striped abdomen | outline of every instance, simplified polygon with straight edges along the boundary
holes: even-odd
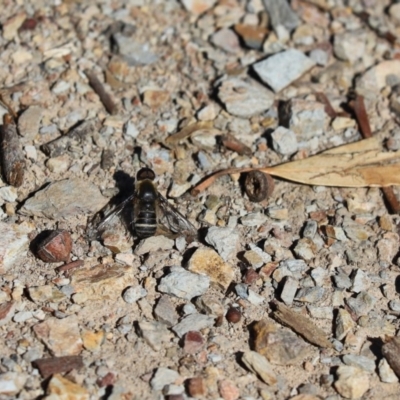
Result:
[[[156,233],[157,227],[156,202],[158,197],[158,194],[152,182],[148,180],[142,180],[137,186],[136,197],[134,207],[134,222],[136,234],[140,238],[146,238],[152,236]]]

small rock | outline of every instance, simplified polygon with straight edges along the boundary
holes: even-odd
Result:
[[[317,48],[312,50],[309,54],[309,56],[317,65],[325,67],[328,64],[330,56],[329,52],[323,49]]]
[[[331,225],[326,225],[325,228],[325,232],[327,236],[336,240],[343,241],[347,241],[347,238],[342,228],[333,226]]]
[[[341,340],[345,338],[349,332],[353,330],[354,329],[356,325],[348,311],[344,309],[339,309],[338,312],[335,323],[336,328],[335,329],[335,335],[336,339]]]
[[[297,293],[295,298],[297,301],[309,303],[315,303],[319,301],[324,297],[325,293],[325,289],[322,287],[314,286],[316,287],[309,287],[301,288]]]
[[[139,134],[139,131],[134,121],[130,120],[124,125],[124,131],[125,135],[134,139],[136,139]]]
[[[142,286],[138,286],[132,287],[133,286],[129,287],[124,291],[122,296],[124,301],[129,304],[132,304],[136,302],[147,295],[147,291]]]
[[[234,31],[228,28],[222,28],[216,32],[212,35],[210,41],[217,47],[229,53],[233,53],[234,54],[240,52],[241,48],[238,37]]]
[[[275,31],[281,24],[285,27],[290,31],[296,28],[300,23],[299,17],[292,9],[290,5],[287,1],[283,0],[264,0],[263,2],[269,16],[269,19]]]
[[[315,62],[296,49],[290,49],[271,56],[264,60],[258,62],[253,65],[254,70],[258,74],[262,81],[272,88],[275,92],[279,92],[299,78],[314,66]]]
[[[18,196],[17,190],[15,187],[11,186],[5,186],[0,188],[0,199],[4,200],[3,201],[11,203],[16,201]]]
[[[293,250],[297,257],[298,257],[306,261],[310,261],[314,258],[317,251],[317,247],[313,240],[309,238],[303,238],[298,241],[298,242]]]
[[[332,320],[333,318],[333,307],[328,306],[320,307],[319,307],[308,305],[307,308],[311,317],[319,319],[325,319]]]
[[[336,131],[341,131],[348,128],[354,128],[356,125],[356,121],[350,118],[338,116],[337,118],[336,116],[332,123],[332,128]]]
[[[6,398],[2,396],[7,396],[7,398],[12,398],[8,396],[16,396],[23,388],[27,379],[26,375],[20,372],[8,372],[0,374],[0,395],[4,398]]]
[[[278,153],[282,155],[290,155],[295,153],[298,149],[297,139],[294,132],[281,126],[280,126],[271,134],[273,149]]]
[[[219,255],[226,261],[236,256],[236,254],[239,244],[239,233],[235,229],[228,227],[212,227],[208,229],[205,239],[206,242],[215,248]]]
[[[228,288],[234,277],[234,269],[228,264],[213,250],[209,248],[198,248],[189,260],[188,269],[192,272],[208,276],[212,282],[217,284],[224,289]]]
[[[14,15],[10,18],[5,21],[2,25],[2,34],[4,39],[8,41],[11,41],[18,37],[18,31],[26,19],[27,18],[27,14],[25,12],[21,12]]]
[[[214,296],[209,294],[205,294],[205,295],[199,297],[196,301],[196,305],[201,312],[216,317],[222,316],[224,312],[224,308],[220,301]]]
[[[19,262],[21,262],[26,255],[28,250],[30,241],[28,235],[33,229],[33,225],[25,224],[9,224],[0,221],[0,236],[2,239],[0,242],[0,260],[2,261],[0,264],[0,274],[4,274],[13,266]]]
[[[212,8],[216,1],[217,0],[182,0],[182,3],[186,10],[192,14],[197,16],[198,15],[202,14],[209,9]]]
[[[352,399],[359,398],[363,396],[365,392],[369,389],[369,377],[367,373],[355,367],[349,366],[339,366],[336,372],[338,377],[334,384],[335,388],[341,396]]]
[[[346,365],[356,367],[363,370],[370,372],[374,372],[376,368],[376,366],[375,361],[367,357],[359,355],[349,354],[345,354],[342,358],[343,361]]]
[[[161,350],[164,344],[171,340],[172,333],[168,330],[168,326],[160,322],[143,320],[138,322],[138,326],[139,334],[152,349],[157,352]]]
[[[218,90],[218,97],[225,106],[229,113],[235,116],[243,118],[249,118],[268,110],[273,104],[274,100],[274,96],[272,92],[260,85],[254,82],[250,83],[244,80],[237,78],[230,78],[223,81]]]
[[[364,225],[358,224],[355,222],[348,222],[343,224],[343,228],[347,237],[355,242],[359,242],[367,240],[373,233],[371,229],[371,228],[368,227]]]
[[[46,162],[46,165],[50,172],[57,173],[55,174],[60,174],[65,173],[68,169],[70,165],[70,159],[68,155],[65,154],[60,156],[56,157],[49,158]]]
[[[194,331],[188,331],[184,336],[184,344],[183,346],[185,353],[192,354],[194,354],[198,352],[203,348],[204,342],[203,336],[202,336],[200,332]]]
[[[169,298],[169,296],[164,295],[160,297],[160,298],[157,304],[154,309],[154,314],[157,320],[167,325],[168,326],[172,326],[178,324],[178,315],[172,303]]]
[[[272,206],[267,208],[267,212],[268,216],[274,219],[279,220],[287,220],[288,218],[288,209],[286,208],[274,206]]]
[[[170,273],[161,279],[158,289],[160,292],[173,295],[179,298],[190,300],[205,293],[209,289],[210,277],[187,271],[180,267],[173,267]]]
[[[346,302],[351,311],[359,317],[364,315],[368,315],[369,311],[373,308],[376,302],[376,298],[367,292],[363,291],[358,294],[357,297],[353,298],[347,298]]]
[[[0,305],[0,326],[3,326],[10,322],[11,320],[14,316],[16,308],[16,302],[10,301],[9,302],[5,302],[1,304]]]
[[[245,351],[242,357],[242,361],[249,370],[258,376],[262,381],[271,386],[277,384],[277,378],[271,366],[265,357],[258,353],[254,351]]]
[[[201,314],[190,314],[184,318],[176,325],[172,329],[179,337],[183,337],[183,335],[190,331],[199,331],[202,329],[210,327],[214,324],[214,319],[213,317]]]
[[[271,363],[279,365],[286,365],[299,364],[306,357],[309,350],[309,347],[304,340],[300,338],[294,333],[286,329],[279,328],[276,324],[262,320],[255,323],[253,328],[254,336],[254,346],[256,351],[267,358]]]
[[[64,319],[50,318],[43,322],[33,326],[33,329],[37,337],[42,340],[51,353],[56,356],[77,355],[82,351],[82,342],[78,325],[78,318],[75,316],[70,316]]]
[[[37,151],[35,146],[31,145],[27,145],[23,147],[27,158],[35,162],[37,161]]]
[[[291,305],[293,302],[296,292],[298,288],[298,281],[292,277],[288,276],[286,279],[280,296],[282,300],[287,305]]]
[[[250,227],[257,226],[257,227],[265,223],[268,219],[268,217],[264,214],[257,212],[252,212],[242,217],[240,221],[242,225]]]
[[[84,348],[89,351],[92,352],[98,351],[103,343],[105,338],[105,334],[103,330],[96,332],[91,331],[87,330],[82,330],[81,335],[81,336],[83,343]]]
[[[325,111],[325,106],[321,103],[302,99],[294,98],[283,105],[280,119],[280,123],[295,133],[297,137],[297,140],[306,141],[323,134],[326,130],[329,122],[329,119]]]
[[[252,49],[259,50],[263,47],[264,41],[269,32],[268,29],[262,26],[251,25],[249,24],[239,23],[235,24],[234,28],[236,32],[241,38],[246,46]]]
[[[259,295],[252,290],[248,288],[248,292],[247,299],[251,304],[255,305],[259,305],[265,301],[265,298]]]
[[[393,231],[393,224],[391,216],[387,214],[385,214],[379,218],[379,225],[383,230],[390,231],[390,232]]]
[[[200,397],[205,395],[206,393],[206,386],[204,380],[200,377],[193,377],[195,378],[191,378],[186,381],[187,385],[187,389],[190,396],[194,398]]]
[[[340,59],[351,63],[355,63],[359,59],[363,57],[365,53],[366,43],[366,32],[361,30],[352,30],[350,31],[346,31],[342,33],[336,34],[334,37],[334,44],[333,49],[336,56]]]
[[[335,286],[339,289],[347,289],[351,287],[352,285],[352,283],[349,277],[344,272],[340,271],[335,275],[334,274],[333,279],[335,283]]]
[[[203,121],[210,121],[214,120],[217,116],[219,112],[219,107],[214,103],[212,103],[207,105],[201,109],[197,112],[197,116],[198,120]]]
[[[35,286],[29,287],[28,291],[30,297],[36,304],[40,304],[46,302],[53,302],[57,303],[62,301],[66,298],[65,294],[58,289],[52,285],[43,285],[41,286]]]
[[[398,379],[396,375],[392,369],[389,365],[385,358],[382,358],[380,362],[379,361],[378,370],[379,376],[382,382],[389,383],[394,383],[398,382]]]
[[[168,91],[157,88],[155,88],[149,89],[151,88],[144,90],[142,94],[143,98],[143,104],[144,104],[154,109],[162,106],[168,102],[170,98],[170,94]]]
[[[357,269],[354,276],[353,280],[353,284],[351,290],[352,292],[359,293],[363,291],[365,291],[369,288],[371,283],[368,274],[366,274],[363,270],[359,269]]]
[[[236,400],[239,398],[240,394],[239,390],[236,386],[231,380],[225,379],[221,381],[220,381],[218,385],[220,394],[223,399],[226,400]]]
[[[52,377],[47,387],[46,391],[47,395],[43,400],[51,400],[55,399],[60,400],[71,400],[69,399],[78,400],[89,400],[89,394],[87,390],[81,386],[66,379],[59,374],[52,375]]]
[[[71,178],[49,184],[44,189],[37,191],[33,197],[27,199],[24,205],[20,210],[21,214],[32,216],[36,216],[54,219],[67,218],[73,216],[74,218],[78,212],[81,215],[94,214],[104,207],[109,200],[102,196],[98,188],[89,182],[81,180],[77,178]]]
[[[18,323],[22,323],[34,317],[31,311],[21,311],[16,313],[13,319],[14,322]]]
[[[39,106],[31,106],[24,111],[18,119],[18,130],[20,135],[32,141],[39,133],[40,123],[42,118],[43,108]]]

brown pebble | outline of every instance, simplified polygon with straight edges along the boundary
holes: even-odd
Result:
[[[227,312],[226,314],[226,318],[228,322],[233,323],[238,323],[241,319],[241,317],[242,315],[240,310],[234,307],[230,307]]]
[[[101,378],[99,378],[96,382],[99,387],[104,387],[114,385],[116,381],[116,376],[111,372],[109,372]]]
[[[187,388],[188,392],[191,397],[195,397],[204,396],[206,392],[206,388],[205,387],[203,378],[199,377],[195,377],[187,380]]]
[[[238,389],[232,381],[227,379],[223,379],[225,380],[220,381],[218,385],[219,386],[219,390],[221,397],[225,400],[236,400],[239,398],[240,394]]]
[[[46,262],[58,262],[62,261],[66,262],[69,261],[72,248],[72,241],[71,236],[69,232],[64,230],[56,230],[50,232],[44,239],[40,240],[37,245],[37,249],[36,253],[38,257],[42,260]]]
[[[194,331],[190,331],[185,334],[184,339],[184,350],[185,352],[190,354],[194,354],[201,350],[203,346],[204,342],[204,340],[200,332]]]
[[[248,268],[250,269],[247,269],[243,279],[243,282],[250,285],[251,284],[255,282],[259,277],[259,274],[252,268]]]

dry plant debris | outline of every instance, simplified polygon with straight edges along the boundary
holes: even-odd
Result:
[[[396,399],[400,390],[398,357],[399,317],[399,251],[400,51],[400,4],[389,0],[145,0],[59,1],[3,1],[0,19],[0,118],[1,122],[0,245],[0,399],[13,399],[75,399],[243,399]],[[98,212],[108,212],[133,194],[136,171],[145,166],[154,170],[158,189],[199,231],[197,240],[159,235],[142,240],[135,238],[131,205],[127,205],[98,238],[87,238],[86,226]],[[57,232],[43,242],[45,232]],[[198,196],[189,196],[194,187]]]

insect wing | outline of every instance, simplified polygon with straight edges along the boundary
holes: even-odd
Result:
[[[89,224],[87,230],[88,235],[90,239],[100,238],[101,233],[105,231],[107,227],[111,225],[115,217],[116,217],[123,211],[126,206],[135,196],[134,194],[126,199],[120,203],[114,208],[107,213],[103,218],[99,220],[95,217]]]
[[[197,235],[197,230],[192,223],[187,220],[180,212],[171,205],[169,203],[160,193],[159,195],[159,211],[158,221],[161,225],[165,226],[168,230],[174,233],[180,233],[189,238],[194,239]]]

